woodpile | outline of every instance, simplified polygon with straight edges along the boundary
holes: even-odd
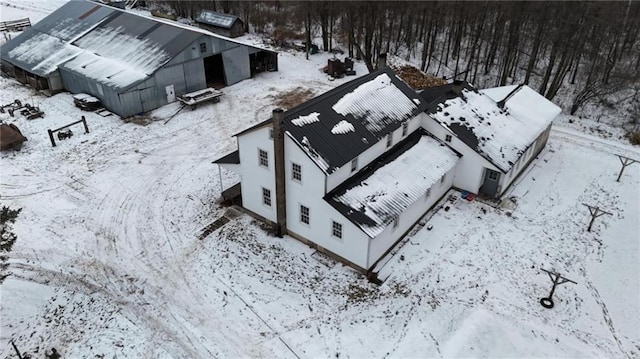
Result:
[[[404,65],[402,66],[394,67],[394,70],[398,75],[402,79],[415,90],[421,90],[426,88],[439,86],[447,84],[446,80],[432,76],[426,74],[421,71],[413,66]]]

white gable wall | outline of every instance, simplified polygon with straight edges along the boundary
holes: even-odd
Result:
[[[372,265],[421,218],[426,212],[430,208],[450,189],[453,183],[456,167],[454,166],[445,176],[444,182],[437,182],[431,187],[429,196],[422,196],[412,204],[400,215],[397,228],[393,228],[393,223],[389,224],[382,233],[370,240],[369,253],[367,265],[367,269]]]
[[[238,137],[238,145],[240,162],[241,190],[243,207],[275,223],[276,219],[274,153],[273,142],[269,137],[270,126],[266,126],[246,133]],[[259,159],[258,148],[268,152],[269,167],[266,168],[259,165]],[[263,205],[262,187],[271,190],[271,206]]]
[[[437,121],[426,114],[422,114],[422,125],[425,129],[436,137],[447,143],[454,149],[462,155],[456,167],[455,177],[452,185],[457,188],[465,190],[477,194],[483,183],[485,168],[488,168],[500,172],[500,170],[456,137],[456,135],[440,124]],[[446,135],[452,135],[451,143],[445,141]]]
[[[347,163],[328,176],[326,192],[329,192],[338,186],[366,166],[390,149],[386,147],[386,136],[358,156],[358,168],[356,172],[352,173],[351,170],[351,162]],[[421,126],[421,122],[420,117],[415,117],[408,120],[409,124],[406,136],[402,136],[402,125],[392,133],[393,139],[392,147],[406,138],[410,134]]]

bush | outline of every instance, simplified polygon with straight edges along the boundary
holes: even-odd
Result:
[[[636,145],[640,145],[640,131],[632,131],[627,134],[627,135],[631,144]]]

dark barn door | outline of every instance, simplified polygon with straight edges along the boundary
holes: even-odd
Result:
[[[497,190],[500,177],[500,173],[496,171],[489,169],[485,169],[485,175],[484,180],[481,191],[483,195],[490,197],[495,197],[497,193]]]

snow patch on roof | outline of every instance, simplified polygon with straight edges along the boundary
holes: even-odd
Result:
[[[32,71],[42,75],[46,75],[56,70],[58,65],[72,58],[82,50],[68,44],[56,37],[44,33],[40,33],[23,42],[8,53],[12,57],[19,61],[31,64],[35,64]]]
[[[425,195],[426,191],[442,178],[449,171],[454,167],[458,160],[458,156],[450,149],[429,136],[422,136],[416,144],[399,156],[393,161],[379,168],[369,176],[340,195],[336,195],[332,199],[349,207],[355,211],[362,212],[374,222],[375,226],[368,226],[364,224],[357,224],[370,238],[374,238],[383,231],[385,227],[417,200]]]
[[[353,125],[349,122],[345,120],[342,120],[332,128],[331,132],[334,134],[345,134],[349,132],[355,132],[355,129]]]
[[[197,21],[209,23],[209,24],[221,27],[229,28],[237,18],[236,16],[205,10],[203,10],[200,15],[197,19]]]
[[[319,115],[321,115],[317,112],[313,112],[313,113],[304,116],[300,116],[297,118],[292,120],[291,122],[295,125],[300,127],[309,124],[320,121],[319,120]]]
[[[386,74],[382,74],[370,81],[366,82],[359,86],[353,91],[345,95],[338,101],[332,107],[336,112],[344,116],[350,114],[357,118],[363,118],[365,121],[364,125],[370,132],[377,132],[383,130],[389,124],[395,121],[400,121],[408,118],[417,107],[417,105],[392,83],[391,78]],[[390,97],[395,100],[389,101]]]
[[[514,116],[508,106],[506,110],[500,109],[494,100],[484,94],[464,89],[461,97],[448,100],[438,106],[438,111],[430,115],[450,129],[460,137],[463,128],[470,131],[463,136],[475,136],[477,143],[476,151],[488,159],[501,170],[506,173],[510,170],[524,152],[549,125],[554,116]],[[534,106],[544,106],[539,100],[525,104],[531,108],[522,106],[519,110],[528,111],[535,111]]]
[[[561,113],[561,108],[550,101],[536,91],[525,85],[522,87],[507,100],[504,107],[509,110],[511,115],[525,122],[532,123],[540,122],[544,124],[548,124],[557,116]],[[511,88],[506,94],[500,93],[501,87],[480,91],[492,98],[497,94],[502,96],[498,101],[502,100],[515,89],[515,86],[505,86],[504,92]]]
[[[140,39],[135,36],[125,33],[122,27],[116,28],[98,28],[78,40],[74,44],[83,49],[83,53],[73,60],[65,64],[64,67],[94,79],[98,80],[102,83],[116,87],[126,87],[151,75],[166,62],[170,60],[170,55],[163,50],[158,44],[146,39]]]

